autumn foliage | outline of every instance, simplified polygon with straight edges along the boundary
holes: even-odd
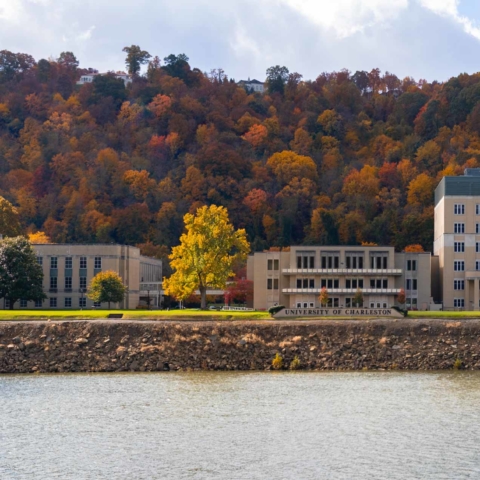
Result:
[[[90,83],[78,87],[75,82],[85,73],[71,52],[65,52],[56,59],[35,61],[30,55],[0,51],[0,195],[5,216],[12,204],[22,224],[14,232],[42,232],[53,242],[114,242],[170,248],[178,244],[184,215],[211,204],[227,207],[234,228],[245,228],[254,251],[297,244],[368,244],[393,245],[400,251],[412,243],[431,251],[433,240],[433,191],[443,175],[460,175],[466,167],[480,167],[480,74],[463,74],[444,83],[400,79],[391,73],[342,71],[321,74],[311,81],[280,66],[269,68],[266,94],[246,92],[220,69],[207,74],[191,67],[185,54],[167,56],[163,61],[133,45],[125,50],[128,68],[135,75],[129,87],[112,75],[98,76]],[[11,234],[12,227],[1,226],[0,233]],[[139,67],[146,64],[146,75],[139,75]]]

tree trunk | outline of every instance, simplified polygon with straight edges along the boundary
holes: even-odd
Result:
[[[201,296],[201,310],[206,310],[207,308],[206,294],[207,290],[206,287],[202,286],[199,287],[199,288]]]
[[[10,304],[9,308],[10,310],[14,310],[14,301],[10,299]]]
[[[108,308],[110,311],[110,306],[111,302],[109,300],[108,304]]]

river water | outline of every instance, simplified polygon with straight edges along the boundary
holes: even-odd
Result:
[[[236,373],[197,373],[0,376],[0,479],[96,479],[403,479],[480,479],[480,374],[459,372],[445,373]]]

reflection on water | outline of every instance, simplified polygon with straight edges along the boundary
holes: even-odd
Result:
[[[451,373],[237,373],[191,373],[30,376],[0,376],[0,479],[299,479],[480,479],[480,374],[459,372]]]

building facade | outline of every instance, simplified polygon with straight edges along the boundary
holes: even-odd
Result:
[[[141,256],[139,248],[121,245],[38,244],[37,244],[32,245],[37,255],[37,261],[42,266],[44,275],[43,285],[47,300],[40,302],[28,302],[21,300],[14,305],[16,309],[33,309],[37,308],[54,309],[68,309],[97,308],[107,307],[107,305],[94,304],[86,295],[89,284],[95,275],[102,271],[112,270],[119,274],[128,290],[124,300],[121,304],[110,305],[114,308],[133,309],[140,305],[147,305],[149,299],[151,308],[159,306],[161,298],[162,264],[161,260]],[[2,298],[0,308],[9,308],[8,302]]]
[[[407,307],[426,311],[432,302],[431,293],[431,253],[395,253],[394,247],[336,246],[309,246],[307,247],[291,247],[289,251],[256,253],[249,257],[247,265],[247,279],[254,281],[254,309],[263,310],[276,305],[283,305],[289,308],[316,308],[321,306],[319,298],[321,290],[325,287],[328,292],[328,306],[345,308],[353,306],[356,293],[360,290],[363,296],[363,306],[371,308],[390,308],[396,304],[396,298],[402,289],[405,289]]]
[[[434,254],[439,257],[439,278],[444,310],[456,309],[461,310],[479,310],[480,304],[480,169],[466,169],[464,176],[454,177],[444,177],[438,186],[435,192]]]
[[[103,76],[105,75],[112,74],[115,78],[123,80],[125,85],[126,86],[132,83],[132,76],[124,72],[115,72],[101,73],[95,72],[97,73],[89,73],[82,75],[78,81],[77,80],[77,85],[83,85],[87,83],[92,83],[95,77],[99,75]]]
[[[237,85],[242,87],[246,89],[249,92],[253,92],[264,93],[265,89],[264,83],[259,81],[255,79],[251,80],[250,79],[246,80],[242,80],[237,83]]]

